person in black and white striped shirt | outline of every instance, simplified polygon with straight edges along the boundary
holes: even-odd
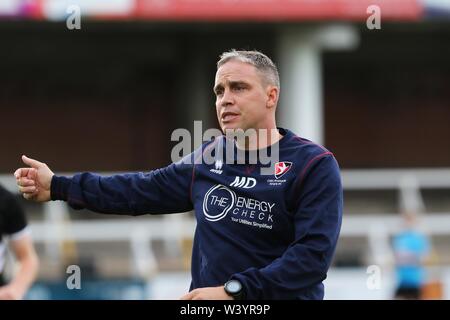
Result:
[[[24,212],[14,195],[9,192],[0,185],[0,300],[22,299],[35,279],[37,274],[39,261],[34,248]],[[3,271],[5,262],[6,244],[6,238],[9,239],[8,244],[20,266],[13,278],[8,283],[3,276]]]

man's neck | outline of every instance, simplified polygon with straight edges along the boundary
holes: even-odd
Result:
[[[239,134],[235,139],[236,145],[239,149],[252,150],[262,149],[272,145],[278,142],[283,136],[281,135],[276,127],[268,129],[258,129],[248,130],[243,134]]]

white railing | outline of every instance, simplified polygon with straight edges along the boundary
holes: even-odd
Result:
[[[415,168],[417,169],[362,169],[342,170],[343,185],[346,190],[359,190],[382,189],[397,189],[400,183],[404,177],[414,177],[421,189],[432,188],[450,188],[450,168],[423,169]]]

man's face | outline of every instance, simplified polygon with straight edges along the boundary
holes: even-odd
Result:
[[[216,74],[214,90],[216,97],[216,110],[219,123],[223,131],[230,129],[239,129],[246,130],[250,128],[265,128],[271,109],[267,106],[271,104],[268,94],[268,90],[269,86],[264,86],[261,75],[253,65],[239,61],[231,60],[224,64],[218,69]]]

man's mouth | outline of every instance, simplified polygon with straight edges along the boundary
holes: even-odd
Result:
[[[221,117],[222,122],[229,122],[234,120],[238,118],[239,116],[239,114],[231,112],[224,112]]]

